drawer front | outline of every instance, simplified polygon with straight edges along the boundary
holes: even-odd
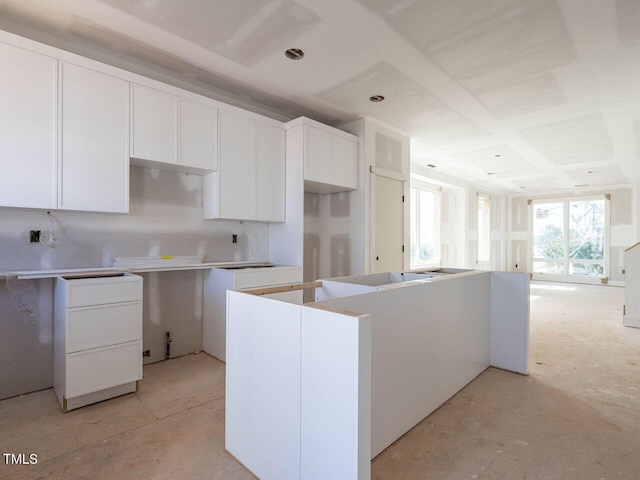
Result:
[[[66,360],[66,397],[70,398],[98,391],[142,379],[142,341],[68,354]]]
[[[269,270],[269,268],[257,268],[255,269],[247,269],[236,272],[235,283],[235,289],[241,289],[264,286],[270,285],[271,277]]]
[[[302,269],[299,267],[274,267],[271,272],[271,284],[276,285],[294,283],[302,282]]]
[[[68,309],[66,313],[66,354],[105,346],[134,341],[142,339],[142,302],[137,302]]]
[[[135,276],[126,276],[122,277],[114,277],[67,280],[67,308],[76,307],[142,300],[142,278]]]

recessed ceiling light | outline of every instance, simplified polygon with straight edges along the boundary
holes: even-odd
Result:
[[[594,173],[592,172],[594,171],[588,171],[585,173],[590,174]]]
[[[588,184],[577,184],[579,185],[574,185],[574,188],[584,187],[588,187],[590,185]]]
[[[372,102],[377,103],[382,102],[385,98],[384,96],[380,95],[374,95],[369,98],[369,100]]]
[[[488,172],[490,173],[487,173],[487,175],[493,175],[496,173],[492,172]]]
[[[496,154],[493,156],[497,158],[500,157],[502,156],[499,154]]]
[[[291,48],[285,51],[285,56],[290,59],[293,60],[301,60],[304,56],[304,52],[300,49],[295,48]]]
[[[518,188],[522,189],[526,189],[528,187],[524,186],[522,186]]]
[[[436,168],[436,165],[431,164],[427,164],[426,166],[432,168]]]

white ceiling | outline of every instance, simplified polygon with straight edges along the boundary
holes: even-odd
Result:
[[[92,51],[117,59],[134,60],[159,71],[168,71],[257,108],[277,112],[284,120],[303,114],[334,125],[361,116],[374,117],[412,136],[412,162],[418,165],[434,164],[438,171],[516,193],[540,193],[564,190],[579,185],[601,186],[620,185],[640,178],[640,0],[128,0],[0,0],[0,28],[42,32],[85,54]],[[303,49],[306,57],[299,62],[286,59],[283,52],[290,47]],[[370,103],[370,95],[385,95],[385,102]]]

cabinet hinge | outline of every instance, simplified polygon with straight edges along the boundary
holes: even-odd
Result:
[[[405,201],[405,197],[406,196],[402,195],[402,203],[406,202]]]
[[[405,246],[403,244],[402,246],[402,252],[406,251],[405,250]]]

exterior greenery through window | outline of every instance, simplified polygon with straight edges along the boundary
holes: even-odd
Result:
[[[593,199],[567,200],[533,204],[533,272],[566,275],[607,276],[606,254],[607,250],[607,222],[606,203],[604,198]]]
[[[438,190],[422,185],[412,185],[410,188],[410,263],[412,267],[439,264],[440,258],[439,246],[440,242],[439,213],[439,194]]]

